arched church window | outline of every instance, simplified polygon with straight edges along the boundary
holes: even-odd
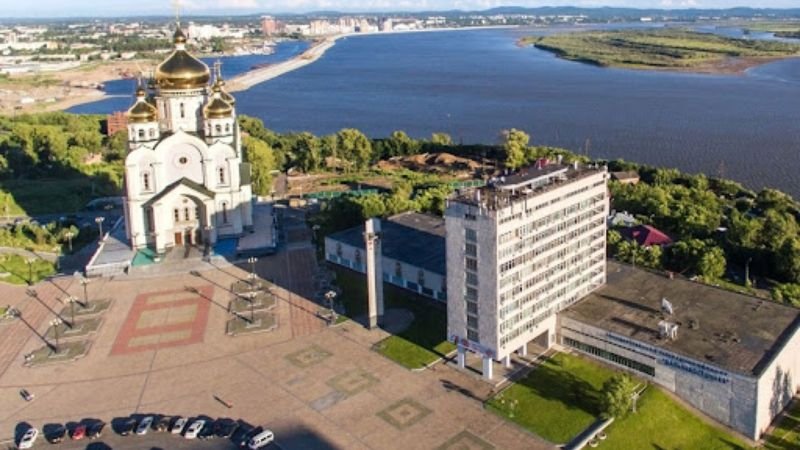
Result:
[[[173,212],[174,212],[174,222],[176,222],[176,223],[180,221],[180,214],[179,209],[175,208]]]
[[[222,213],[222,219],[224,224],[228,224],[228,206],[227,202],[223,202],[221,205]]]
[[[150,174],[146,172],[142,174],[143,191],[150,191],[151,189],[151,185]]]
[[[180,116],[181,118],[185,118],[185,107],[184,103],[180,103],[179,107],[180,109]]]
[[[138,132],[138,138],[140,139],[144,139],[145,135],[145,133],[144,129],[139,129]]]
[[[220,185],[222,185],[226,184],[226,172],[224,167],[220,167],[217,169],[218,177],[218,181]]]
[[[153,128],[152,127],[149,131],[150,138],[154,138],[155,136],[155,129]]]
[[[191,220],[190,212],[190,208],[186,207],[184,209],[184,220],[188,222],[189,221]]]
[[[221,134],[222,130],[222,128],[220,124],[218,124],[215,126],[215,130],[217,134]]]
[[[231,132],[230,131],[230,124],[226,124],[225,127],[226,134],[227,133]]]

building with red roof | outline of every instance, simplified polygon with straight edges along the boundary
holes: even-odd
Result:
[[[674,242],[668,235],[654,227],[649,225],[637,225],[637,226],[621,229],[620,232],[623,237],[627,239],[636,241],[639,245],[647,247],[656,245],[659,246],[665,246],[670,245]]]

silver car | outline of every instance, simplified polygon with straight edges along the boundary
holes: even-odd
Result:
[[[145,416],[138,425],[135,431],[136,435],[145,435],[150,428],[154,420],[153,416]]]

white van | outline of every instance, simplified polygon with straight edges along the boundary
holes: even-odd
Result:
[[[274,439],[274,435],[272,431],[268,430],[263,431],[252,438],[248,442],[248,448],[252,450],[260,449],[271,443]]]

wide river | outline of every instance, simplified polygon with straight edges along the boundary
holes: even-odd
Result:
[[[237,94],[239,112],[262,118],[268,127],[281,132],[307,130],[317,134],[331,133],[345,127],[355,127],[374,137],[386,136],[394,130],[403,130],[416,137],[426,137],[437,131],[449,132],[457,143],[498,143],[501,130],[514,127],[531,133],[534,144],[561,146],[598,158],[617,158],[733,178],[753,188],[776,187],[800,198],[800,59],[791,59],[756,67],[740,77],[607,69],[557,59],[548,52],[515,46],[516,39],[533,31],[498,29],[348,37],[339,41],[322,59],[310,65]]]

